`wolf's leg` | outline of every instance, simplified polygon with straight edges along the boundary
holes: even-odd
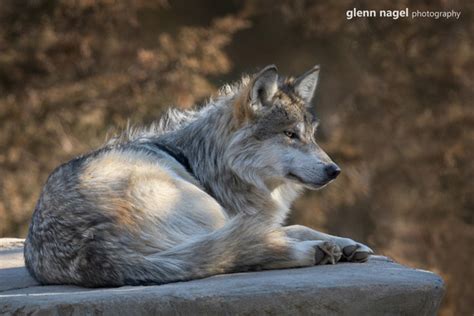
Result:
[[[335,264],[340,258],[342,254],[339,247],[331,241],[312,240],[306,241],[275,241],[269,242],[255,239],[251,247],[245,244],[231,252],[232,247],[223,248],[229,244],[207,246],[210,240],[194,242],[176,247],[155,255],[147,256],[148,260],[160,266],[171,265],[178,269],[181,280],[193,279],[207,277],[212,275],[253,270],[262,270],[291,268],[327,264]],[[171,274],[176,277],[176,273]]]
[[[187,242],[146,257],[150,261],[160,266],[163,262],[174,261],[176,266],[184,273],[183,278],[190,279],[206,277],[212,275],[225,273],[258,269],[273,269],[311,266],[315,264],[335,263],[339,260],[342,254],[339,247],[332,241],[311,240],[299,241],[288,237],[280,227],[272,227],[252,218],[239,218],[233,218],[233,219],[223,227],[209,234],[203,235]]]
[[[342,260],[352,262],[362,262],[367,261],[370,255],[374,253],[372,249],[365,245],[348,238],[340,237],[327,234],[314,230],[305,226],[299,225],[293,225],[291,226],[283,227],[283,229],[289,237],[299,240],[316,240],[331,241],[338,245],[342,251]]]

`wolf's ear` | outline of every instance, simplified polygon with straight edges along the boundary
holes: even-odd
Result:
[[[277,81],[278,79],[277,67],[274,65],[269,65],[260,71],[254,78],[251,83],[249,94],[249,99],[251,108],[255,111],[257,111],[267,104],[273,97],[277,91],[278,87]]]
[[[314,95],[318,81],[320,67],[317,65],[296,79],[294,85],[295,92],[309,105]]]

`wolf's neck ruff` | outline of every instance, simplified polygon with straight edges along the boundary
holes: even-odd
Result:
[[[281,201],[287,198],[292,200],[300,193],[299,186],[292,184],[284,185],[286,194],[280,196],[275,200],[271,193],[276,188],[268,188],[260,178],[258,160],[267,159],[266,155],[254,162],[240,157],[254,151],[259,151],[260,143],[247,144],[246,135],[251,132],[251,125],[242,122],[238,127],[234,117],[233,107],[236,97],[223,99],[212,107],[204,110],[206,114],[199,117],[182,128],[162,135],[155,140],[157,144],[171,144],[170,148],[175,148],[179,155],[188,158],[187,162],[195,177],[210,195],[214,197],[226,209],[229,214],[235,215],[241,213],[255,216],[261,213],[277,222],[281,222],[286,218],[290,201]],[[242,159],[246,163],[239,163]]]
[[[209,194],[216,198],[230,213],[249,212],[252,208],[261,209],[261,205],[253,206],[257,199],[249,201],[249,197],[238,192],[248,192],[253,184],[245,181],[233,171],[226,156],[230,142],[233,138],[235,130],[231,105],[232,100],[227,99],[225,103],[217,104],[211,108],[203,109],[207,113],[178,130],[164,134],[155,140],[160,144],[170,144],[179,151],[181,155],[188,158],[189,166],[196,178]]]

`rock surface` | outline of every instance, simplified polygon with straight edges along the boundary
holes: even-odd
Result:
[[[200,280],[156,286],[144,286],[96,289],[90,289],[73,286],[40,286],[28,273],[24,266],[23,257],[22,241],[17,239],[0,239],[0,315],[169,315],[371,315],[435,315],[443,296],[444,286],[442,279],[431,272],[404,267],[382,256],[374,256],[367,263],[357,264],[344,263],[306,268],[220,275]]]

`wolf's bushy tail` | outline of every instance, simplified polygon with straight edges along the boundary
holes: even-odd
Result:
[[[91,284],[82,284],[88,286],[163,284],[167,283],[202,278],[217,274],[249,270],[269,263],[288,260],[291,254],[289,250],[288,241],[284,234],[270,224],[265,224],[263,219],[256,217],[251,218],[246,215],[238,215],[221,228],[208,234],[195,237],[191,240],[164,251],[144,257],[132,254],[124,258],[115,257],[117,268],[116,279],[101,280],[97,278],[91,278]]]

